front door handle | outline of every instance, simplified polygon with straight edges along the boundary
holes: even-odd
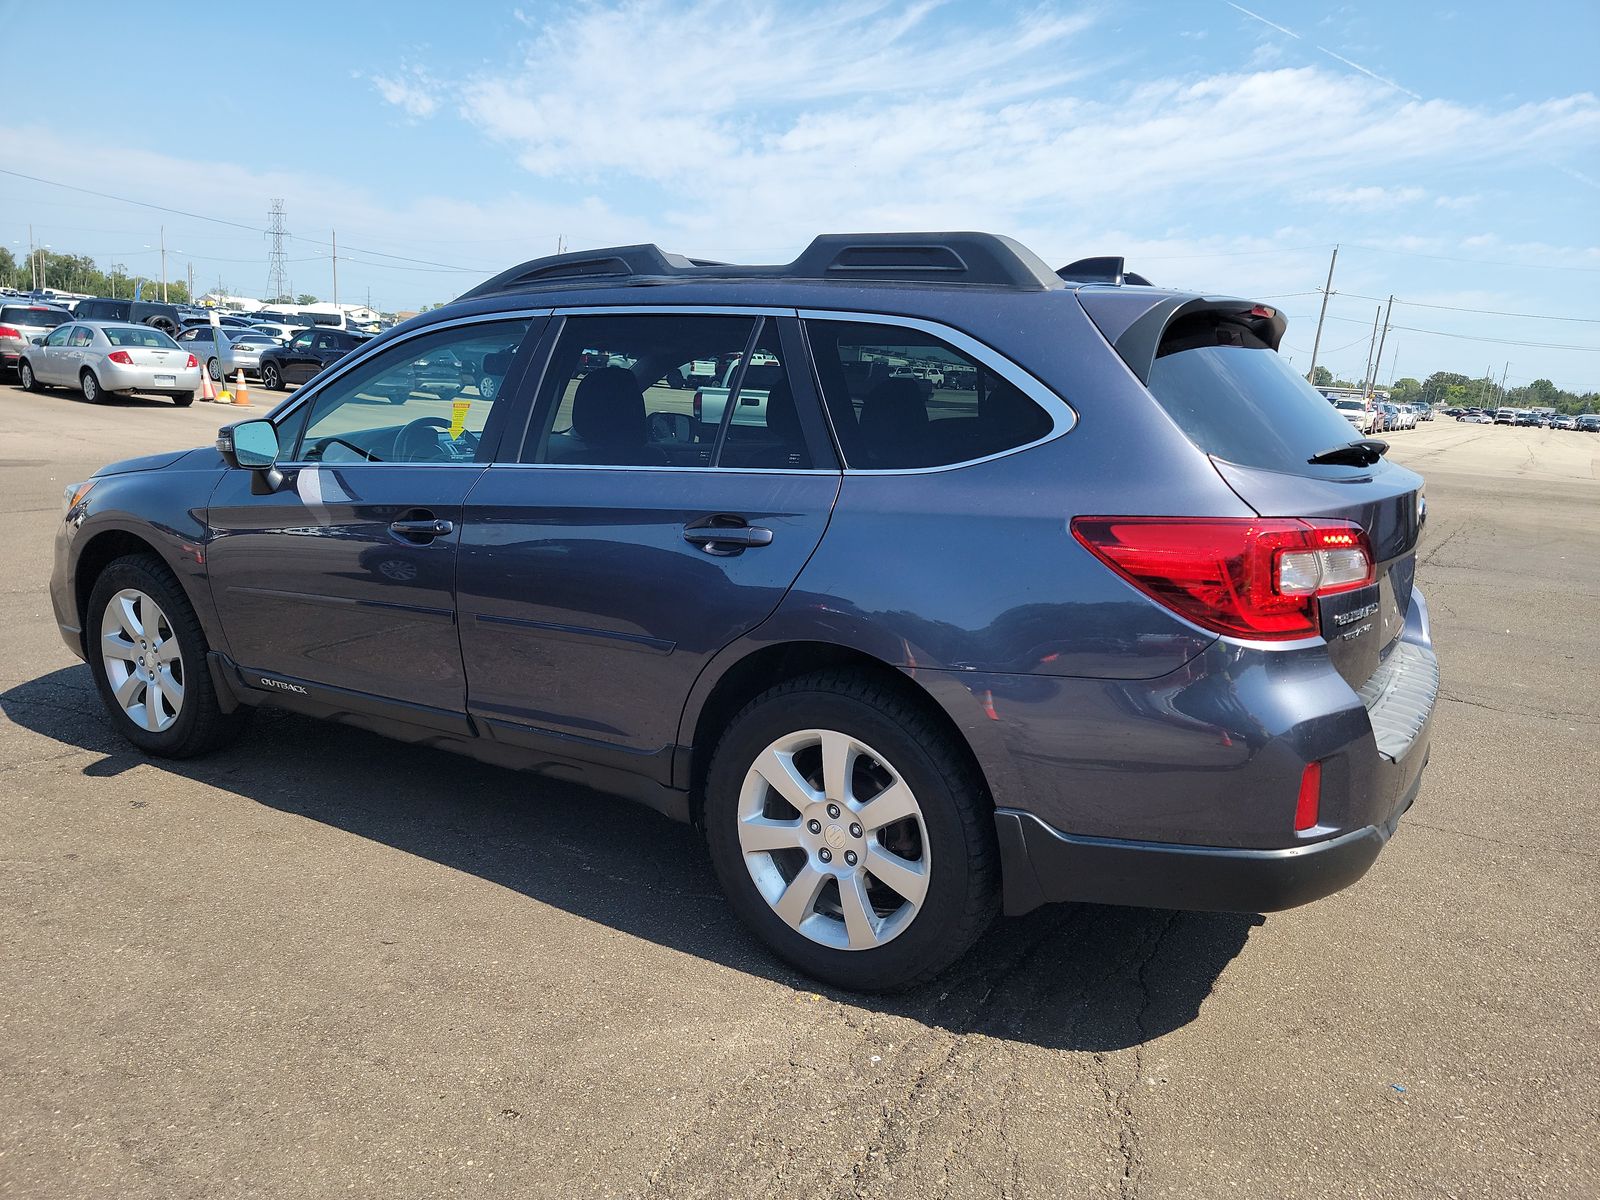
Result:
[[[398,520],[391,523],[388,528],[396,534],[407,539],[427,540],[436,537],[445,536],[453,532],[453,523],[444,519],[419,519],[415,520]]]

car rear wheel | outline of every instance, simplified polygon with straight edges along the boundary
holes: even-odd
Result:
[[[101,697],[119,733],[147,753],[161,757],[191,757],[219,747],[236,736],[245,724],[247,709],[225,714],[220,706],[206,660],[208,645],[193,609],[175,578],[160,560],[148,555],[130,555],[112,561],[97,579],[90,598],[85,629],[89,664]]]
[[[211,357],[207,363],[207,370],[210,377],[214,382],[219,382],[223,379],[217,357]]]
[[[173,400],[176,407],[190,407],[194,402],[194,398],[193,394],[186,394],[184,395],[174,395]]]
[[[283,383],[280,369],[274,364],[270,362],[261,364],[260,373],[263,386],[269,390],[282,390]]]
[[[40,383],[35,375],[30,363],[23,361],[18,366],[19,382],[24,391],[39,392],[44,390],[44,386]]]
[[[80,388],[86,401],[93,403],[100,403],[104,398],[104,392],[97,377],[92,370],[85,369],[80,376]]]
[[[980,936],[998,909],[999,867],[992,809],[981,779],[948,730],[896,689],[858,673],[832,670],[781,684],[754,700],[735,718],[717,746],[708,777],[703,815],[711,858],[735,914],[781,957],[803,971],[837,986],[862,991],[894,990],[925,982],[955,962]]]

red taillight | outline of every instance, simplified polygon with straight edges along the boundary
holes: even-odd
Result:
[[[1196,624],[1216,632],[1254,640],[1290,640],[1319,634],[1316,598],[1368,585],[1374,578],[1373,558],[1365,531],[1351,523],[1278,518],[1077,517],[1072,522],[1072,533],[1080,543],[1146,594]]]
[[[1298,832],[1302,832],[1312,828],[1318,823],[1320,806],[1321,762],[1313,762],[1306,765],[1303,771],[1297,800],[1294,829]]]
[[[697,389],[693,397],[692,404],[693,421],[700,422],[702,417],[702,407],[703,401],[701,391]]]
[[[112,352],[107,356],[109,361],[117,364],[130,366],[134,364],[130,354],[124,350],[117,350]]]
[[[19,329],[10,326],[0,325],[0,338],[8,338],[21,339],[22,335]]]
[[[192,369],[198,367],[198,360],[193,353],[189,354],[185,365],[187,369]]]

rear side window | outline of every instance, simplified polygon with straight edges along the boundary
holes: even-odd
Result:
[[[1016,386],[935,336],[914,329],[892,325],[812,320],[806,326],[823,394],[847,464],[855,469],[888,470],[934,467],[979,459],[1040,440],[1054,429],[1053,418]]]
[[[757,318],[739,315],[622,314],[568,317],[545,374],[536,411],[543,415],[536,437],[524,448],[525,462],[598,466],[711,467],[730,394],[725,387],[714,383],[708,363],[718,364],[713,378],[733,381],[757,331]],[[761,414],[763,432],[770,403],[765,397],[761,406],[748,406]]]
[[[1366,468],[1308,462],[1314,455],[1353,441],[1352,424],[1245,325],[1208,312],[1176,320],[1166,333],[1150,372],[1148,387],[1156,399],[1196,446],[1207,454],[1238,465],[1301,473],[1342,474],[1363,473]]]

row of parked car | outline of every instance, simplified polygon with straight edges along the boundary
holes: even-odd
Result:
[[[1600,414],[1563,414],[1547,410],[1527,410],[1508,407],[1489,409],[1476,407],[1460,408],[1451,407],[1443,410],[1446,415],[1454,416],[1458,422],[1589,432],[1600,432]]]
[[[1415,428],[1419,421],[1433,421],[1435,411],[1428,405],[1406,405],[1341,393],[1324,393],[1329,402],[1359,431],[1367,435]]]
[[[213,324],[210,312],[182,313],[177,306],[124,300],[86,299],[73,308],[34,302],[0,303],[0,372],[11,373],[27,389],[56,386],[75,387],[94,402],[108,395],[142,393],[171,396],[180,405],[191,403],[203,370],[217,383],[243,372],[274,391],[303,382],[363,344],[370,335],[356,331],[225,316]]]

